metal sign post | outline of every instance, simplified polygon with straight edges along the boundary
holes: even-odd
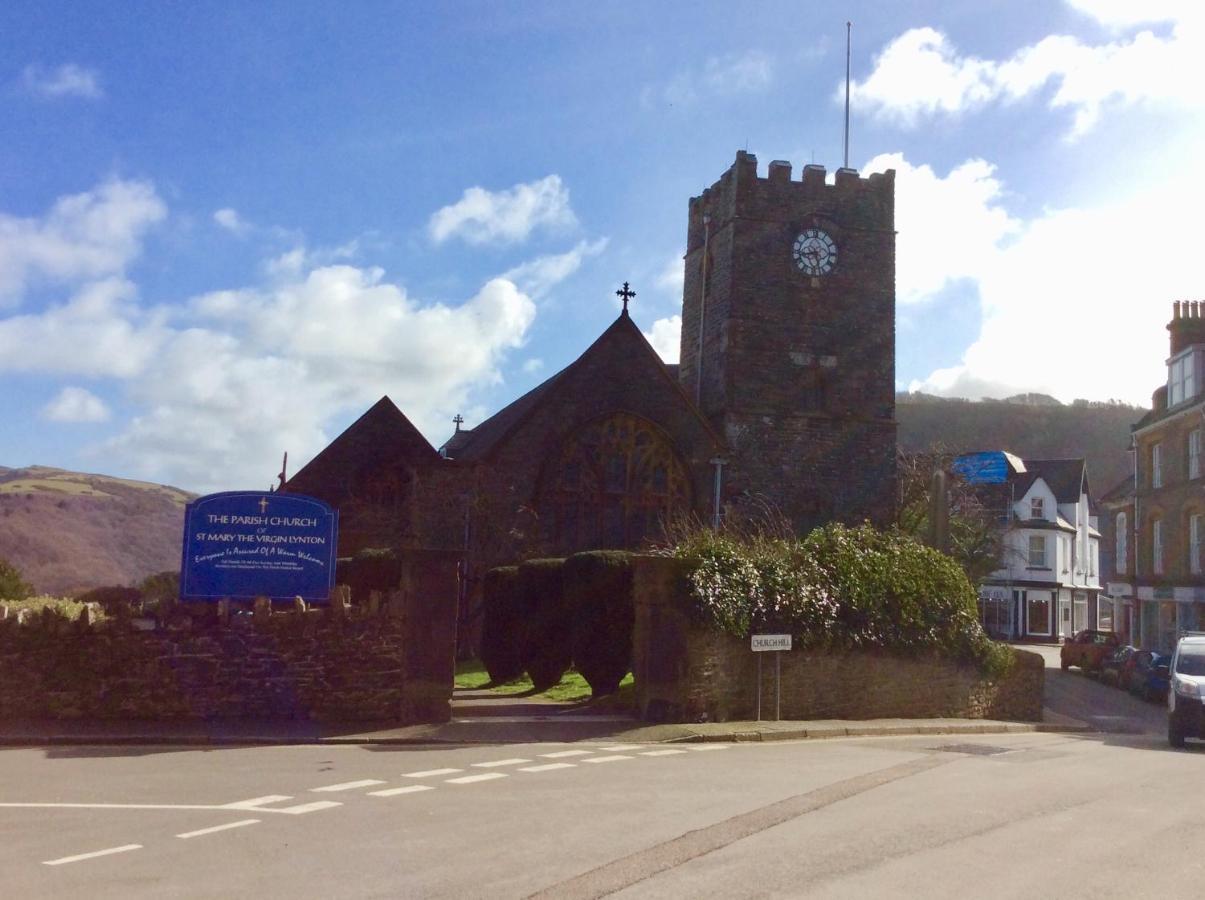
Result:
[[[781,717],[781,652],[790,650],[792,646],[792,639],[790,634],[765,634],[763,635],[753,635],[751,641],[751,648],[753,652],[758,653],[757,696],[757,721],[761,721],[762,667],[761,652],[775,652],[775,680],[776,684],[775,693],[776,701],[775,720],[779,721]]]

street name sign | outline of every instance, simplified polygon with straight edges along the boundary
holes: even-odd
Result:
[[[210,601],[226,598],[245,599],[263,596],[275,599],[291,599],[299,596],[308,602],[326,603],[334,585],[338,512],[319,500],[301,495],[255,492],[224,492],[201,497],[186,506],[181,571],[181,596],[183,600]]]
[[[765,651],[790,651],[792,646],[792,639],[790,634],[764,634],[752,636],[752,650],[756,652]]]

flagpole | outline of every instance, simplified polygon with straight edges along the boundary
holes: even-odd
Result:
[[[850,69],[851,35],[852,22],[847,21],[847,49],[846,72],[845,99],[844,140],[844,167],[849,168],[849,120],[850,98]]]

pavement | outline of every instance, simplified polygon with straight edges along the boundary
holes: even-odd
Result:
[[[624,715],[594,713],[582,704],[498,694],[482,690],[456,690],[453,697],[450,722],[389,727],[374,723],[321,723],[306,721],[255,721],[249,720],[171,721],[0,720],[0,746],[141,745],[218,746],[342,744],[369,745],[455,745],[569,742],[602,739],[646,743],[751,742],[882,736],[1016,734],[1040,732],[1074,733],[1094,730],[1090,724],[1048,709],[1043,723],[954,718],[779,721],[764,720],[693,723],[648,724]]]

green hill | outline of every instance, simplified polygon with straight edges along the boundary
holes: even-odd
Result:
[[[0,467],[0,556],[14,564],[38,592],[63,595],[102,585],[131,585],[156,572],[179,567],[184,505],[196,495],[167,486],[38,466],[19,469]]]
[[[1103,403],[1078,400],[1068,406],[1047,395],[1027,394],[1005,400],[971,400],[941,398],[923,394],[898,394],[896,412],[899,428],[899,447],[902,452],[918,452],[941,447],[954,453],[981,450],[1008,450],[1024,458],[1086,458],[1092,497],[1098,498],[1130,473],[1130,425],[1139,420],[1147,410],[1119,403]]]

